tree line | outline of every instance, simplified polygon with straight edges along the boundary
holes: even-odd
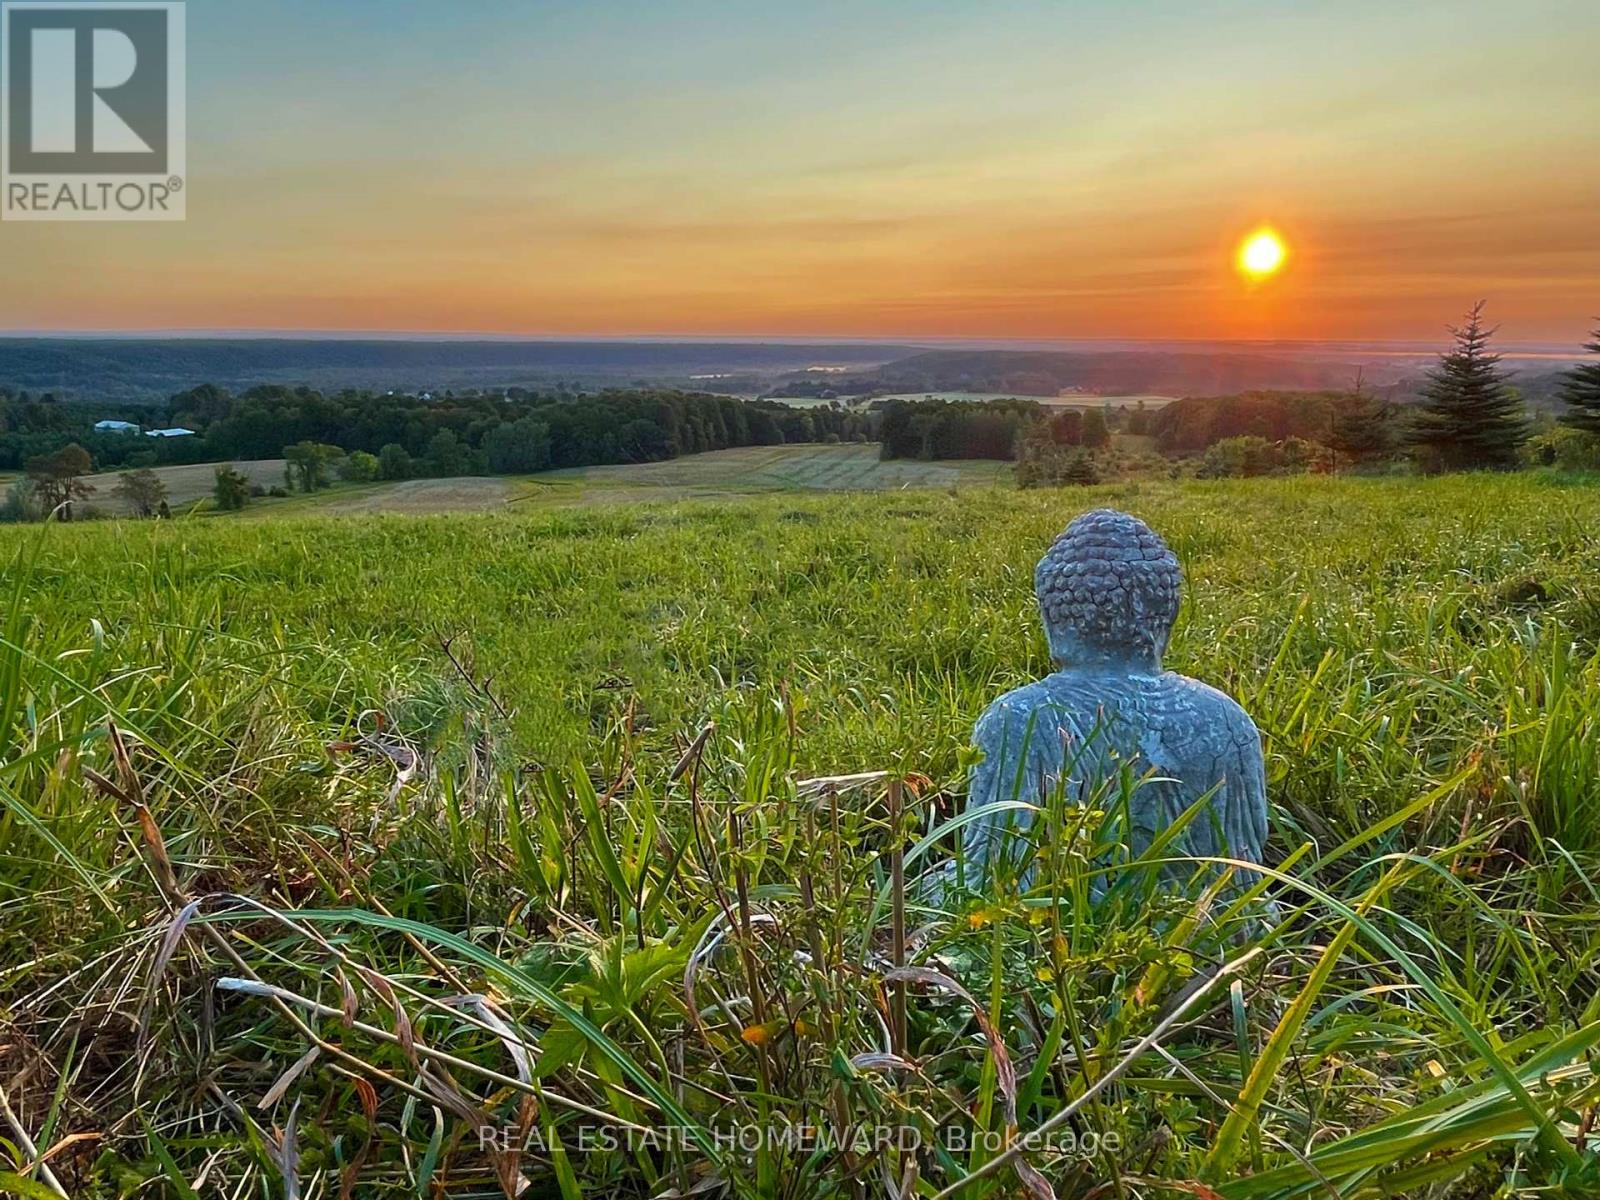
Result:
[[[1096,482],[1114,432],[1148,436],[1166,455],[1197,455],[1200,477],[1337,469],[1408,457],[1423,470],[1508,469],[1529,462],[1600,470],[1600,327],[1584,348],[1591,357],[1565,374],[1560,394],[1566,406],[1558,428],[1538,432],[1494,352],[1480,301],[1452,331],[1453,344],[1429,373],[1418,404],[1397,406],[1366,390],[1359,379],[1347,393],[1258,393],[1180,400],[1161,408],[1048,410],[1035,401],[880,400],[864,414],[833,405],[806,408],[706,394],[644,389],[545,394],[516,389],[434,397],[263,385],[235,395],[210,383],[172,396],[159,416],[165,424],[195,430],[194,436],[155,439],[91,428],[103,411],[0,389],[0,467],[26,470],[0,503],[0,520],[57,512],[66,517],[93,492],[84,475],[126,467],[114,491],[133,512],[160,516],[166,501],[155,465],[284,457],[287,485],[310,492],[337,476],[352,481],[474,474],[525,474],[560,467],[650,462],[686,454],[741,446],[879,439],[883,459],[1015,459],[1023,485]],[[240,507],[256,488],[235,470],[217,471],[217,506]]]
[[[660,390],[619,390],[588,394],[542,394],[520,390],[431,397],[348,391],[330,395],[305,387],[258,386],[236,396],[210,383],[173,396],[158,417],[168,426],[195,430],[193,436],[157,438],[92,430],[100,412],[39,397],[0,395],[0,437],[10,458],[0,457],[0,467],[23,467],[27,476],[0,516],[29,508],[71,514],[72,501],[86,499],[82,475],[125,467],[130,475],[168,464],[286,458],[286,485],[311,491],[337,476],[354,480],[490,474],[526,474],[553,468],[650,462],[708,450],[789,443],[866,440],[869,418],[834,407],[807,409],[714,395]],[[218,505],[238,506],[240,494],[238,479],[219,477]]]
[[[1583,349],[1592,357],[1564,374],[1559,395],[1566,405],[1558,426],[1541,431],[1490,345],[1494,330],[1484,323],[1484,303],[1478,302],[1451,332],[1452,344],[1427,375],[1418,403],[1397,405],[1366,388],[1359,376],[1345,392],[1249,392],[1231,396],[1185,398],[1156,409],[1071,409],[1051,415],[1036,402],[963,403],[934,400],[889,402],[883,409],[882,456],[928,458],[998,457],[1016,460],[1019,481],[1026,486],[1055,483],[1093,483],[1104,476],[1100,455],[1116,432],[1147,435],[1162,455],[1193,459],[1193,473],[1203,477],[1337,470],[1405,459],[1421,471],[1504,470],[1531,463],[1600,469],[1600,327]]]
[[[943,459],[1012,459],[1020,435],[1043,419],[1045,411],[1037,401],[1018,399],[990,401],[904,400],[899,398],[873,404],[882,459],[910,458],[927,461]]]

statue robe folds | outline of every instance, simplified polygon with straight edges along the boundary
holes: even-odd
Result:
[[[1267,834],[1266,791],[1260,737],[1252,721],[1232,699],[1203,683],[1174,674],[1110,677],[1061,672],[1002,696],[987,709],[976,726],[975,741],[986,753],[971,779],[968,806],[989,806],[998,801],[1019,800],[1041,807],[1061,788],[1070,804],[1120,804],[1119,778],[1126,767],[1135,785],[1129,798],[1125,838],[1132,853],[1140,853],[1202,796],[1213,792],[1207,805],[1188,822],[1172,852],[1261,861]],[[1004,847],[1010,833],[1028,828],[1030,813],[1005,808],[968,826],[967,851],[970,860],[983,864]]]

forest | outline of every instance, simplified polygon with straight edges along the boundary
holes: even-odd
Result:
[[[532,392],[521,389],[430,398],[348,391],[331,395],[306,387],[259,386],[236,396],[212,383],[175,394],[161,409],[107,408],[0,391],[0,470],[23,468],[32,457],[54,453],[71,442],[82,446],[101,470],[281,456],[287,446],[309,441],[349,453],[362,452],[410,464],[410,474],[528,473],[550,468],[657,461],[695,452],[745,446],[866,438],[867,418],[831,408],[800,410],[776,403],[746,402],[724,396],[663,390],[615,390],[593,394]],[[94,422],[109,417],[162,427],[193,429],[195,436],[160,438],[93,430]]]

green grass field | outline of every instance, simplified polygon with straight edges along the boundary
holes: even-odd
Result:
[[[986,459],[929,463],[906,460],[881,461],[877,444],[857,445],[813,445],[742,448],[689,456],[658,463],[552,471],[532,478],[537,485],[556,490],[531,494],[532,499],[635,501],[794,491],[870,491],[991,485],[1010,479],[1011,465]]]
[[[241,516],[252,518],[318,514],[347,515],[474,512],[619,503],[625,504],[796,491],[868,491],[985,486],[1010,480],[1010,464],[984,460],[932,463],[879,460],[877,445],[816,445],[742,448],[701,454],[656,463],[557,470],[526,477],[472,476],[364,484],[338,483],[314,494],[255,499]],[[171,507],[181,509],[211,498],[216,464],[156,468],[168,488]],[[111,472],[85,479],[96,491],[85,506],[93,513],[123,515],[126,507],[114,496],[119,474]],[[264,487],[284,484],[283,459],[239,462],[231,465]]]
[[[338,490],[248,521],[205,519],[0,529],[10,571],[0,666],[0,1074],[16,1122],[0,1132],[0,1176],[68,1138],[48,1164],[71,1196],[163,1194],[338,1196],[496,1195],[520,1174],[542,1195],[858,1196],[915,1173],[915,1195],[1012,1196],[1027,1180],[998,1148],[1044,1125],[1055,1135],[1025,1156],[1061,1196],[1394,1196],[1589,1195],[1600,1182],[1589,1124],[1600,1092],[1590,1061],[1600,1037],[1600,488],[1549,476],[1153,483],[1026,493],[984,486],[981,468],[921,466],[920,487],[892,494],[829,490],[894,484],[857,448],[818,448],[814,460],[791,454],[571,473],[482,512],[351,520]],[[1087,882],[1105,863],[1095,824],[1059,811],[1036,824],[1046,867],[1033,890],[930,893],[916,882],[956,838],[933,837],[960,807],[972,720],[998,692],[1049,670],[1031,593],[1032,564],[1073,514],[1103,503],[1137,512],[1170,539],[1190,582],[1168,664],[1234,692],[1266,735],[1276,905],[1167,884],[1155,864],[1121,862],[1125,887],[1094,903]],[[911,1129],[923,1146],[730,1147],[729,1130],[813,1123]],[[677,1129],[665,1144],[593,1143],[597,1120],[615,1131]],[[483,1124],[531,1130],[520,1155],[479,1143]],[[896,983],[894,929],[904,922],[907,963],[935,973]],[[886,771],[854,786],[801,780]]]

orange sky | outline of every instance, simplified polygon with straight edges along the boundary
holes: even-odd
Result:
[[[833,4],[421,3],[216,0],[189,8],[189,220],[180,224],[0,224],[0,329],[389,329],[544,334],[1293,338],[1431,338],[1480,295],[1511,340],[1575,342],[1600,309],[1600,4],[1582,3]],[[1238,239],[1265,221],[1283,232],[1293,252],[1282,275],[1252,288],[1232,268]]]

